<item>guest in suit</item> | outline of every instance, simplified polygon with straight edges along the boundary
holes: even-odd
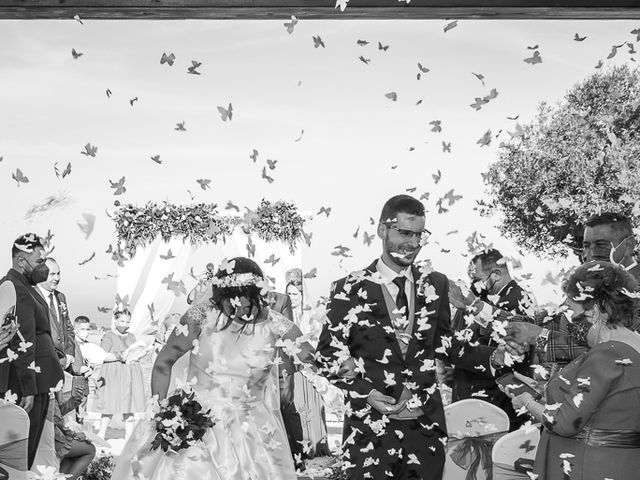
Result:
[[[366,268],[351,274],[333,284],[327,313],[328,321],[323,327],[318,346],[318,362],[327,376],[349,393],[345,398],[347,409],[343,435],[348,478],[442,480],[445,456],[444,444],[447,434],[443,405],[437,383],[435,359],[449,357],[453,364],[468,362],[489,369],[489,355],[486,347],[465,350],[464,345],[452,336],[448,295],[449,282],[446,276],[429,268],[428,262],[418,267],[414,262],[429,234],[425,227],[425,209],[420,201],[408,195],[398,195],[388,200],[383,207],[377,230],[382,243],[382,255]]]
[[[52,337],[56,351],[63,364],[65,369],[71,371],[75,358],[75,336],[74,327],[69,317],[67,302],[65,295],[57,290],[60,280],[60,268],[56,260],[49,256],[46,260],[46,264],[49,270],[49,274],[47,280],[37,285],[37,289],[48,304]],[[72,372],[77,374],[80,372]]]
[[[497,249],[490,249],[473,256],[469,266],[469,273],[472,291],[483,301],[500,309],[522,315],[533,312],[534,303],[529,295],[512,278],[503,255]],[[455,368],[453,374],[452,402],[468,398],[479,398],[497,406],[506,412],[510,418],[510,431],[518,429],[526,419],[516,414],[510,398],[500,390],[495,382],[495,378],[513,369],[525,375],[531,375],[530,366],[531,358],[528,353],[511,367],[504,365],[504,356],[492,355],[492,370],[483,372],[475,369]],[[450,298],[457,310],[452,323],[453,330],[457,332],[471,332],[470,342],[489,346],[496,352],[498,345],[491,337],[492,329],[490,323],[493,319],[490,312],[469,316],[468,304],[460,300],[463,295],[451,295],[458,286],[452,286],[450,290]],[[475,320],[468,326],[467,318]]]
[[[43,245],[37,235],[30,233],[20,237],[14,242],[12,250],[12,267],[2,281],[7,280],[13,283],[17,295],[16,306],[16,315],[20,334],[14,336],[8,347],[14,356],[13,361],[0,363],[0,397],[9,392],[17,396],[17,403],[29,413],[30,423],[28,449],[28,466],[31,468],[46,419],[49,402],[49,392],[63,380],[63,371],[57,356],[51,334],[48,306],[34,286],[48,278],[48,269],[45,262]],[[6,357],[8,351],[0,352],[0,358]]]

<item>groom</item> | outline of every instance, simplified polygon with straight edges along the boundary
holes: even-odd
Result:
[[[351,274],[333,284],[327,316],[317,349],[322,370],[346,391],[347,412],[343,432],[343,447],[348,467],[347,471],[349,479],[441,480],[445,461],[444,443],[447,435],[442,401],[437,387],[435,357],[447,357],[454,364],[475,364],[489,370],[489,354],[481,348],[466,349],[452,338],[448,297],[448,280],[445,275],[413,264],[429,231],[425,230],[425,211],[421,202],[409,195],[397,195],[388,200],[383,207],[377,231],[382,243],[382,255],[365,269]],[[350,380],[340,379],[349,370]]]

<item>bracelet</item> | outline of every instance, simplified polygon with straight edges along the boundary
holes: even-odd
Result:
[[[536,350],[541,353],[546,351],[546,345],[547,347],[550,332],[547,328],[542,328],[542,330],[540,334],[536,337],[535,344]]]
[[[490,358],[490,366],[497,370],[503,366],[500,365],[496,363],[495,358],[498,352],[498,348],[497,348],[491,353]]]

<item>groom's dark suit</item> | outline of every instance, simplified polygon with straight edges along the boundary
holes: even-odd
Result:
[[[489,369],[489,351],[482,348],[465,350],[463,345],[453,340],[453,348],[447,348],[452,342],[447,276],[437,272],[423,275],[416,266],[411,267],[414,284],[412,290],[415,316],[412,327],[408,327],[410,338],[404,354],[396,335],[396,330],[392,322],[394,306],[389,304],[389,292],[379,279],[377,261],[364,270],[337,281],[333,284],[327,316],[329,321],[323,328],[318,345],[319,361],[323,369],[336,384],[346,390],[347,414],[344,425],[343,438],[349,461],[353,466],[348,472],[351,479],[387,479],[387,473],[392,473],[394,480],[415,479],[438,480],[442,478],[445,455],[442,441],[447,435],[443,406],[436,380],[435,357],[447,357],[453,364],[478,365]],[[412,411],[404,411],[411,419],[390,419],[368,405],[367,396],[374,389],[397,400],[412,395],[416,405]],[[363,362],[365,373],[359,373],[355,380],[347,382],[336,379],[338,368],[349,356]]]

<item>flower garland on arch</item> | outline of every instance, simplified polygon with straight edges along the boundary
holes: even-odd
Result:
[[[250,210],[243,216],[226,216],[220,215],[216,204],[178,205],[174,204],[149,202],[141,207],[130,204],[120,207],[114,214],[119,251],[124,252],[131,258],[135,255],[137,248],[149,245],[159,236],[165,241],[178,237],[195,245],[217,242],[233,232],[239,225],[246,234],[255,233],[266,242],[279,241],[287,243],[291,252],[295,252],[297,242],[303,237],[304,218],[300,215],[295,205],[281,200],[273,202],[263,199],[255,211]]]

